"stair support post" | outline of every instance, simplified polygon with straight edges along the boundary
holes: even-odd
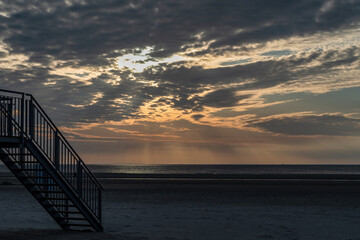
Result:
[[[7,110],[8,115],[7,116],[7,134],[10,138],[13,134],[12,119],[12,99],[8,99],[10,100],[6,100],[8,101]]]
[[[102,224],[102,192],[101,188],[98,188],[98,217],[100,221],[100,224]]]
[[[20,150],[20,164],[22,169],[26,168],[25,167],[24,160],[25,148],[24,143],[25,145],[25,140],[24,136],[25,132],[24,130],[25,126],[25,95],[26,94],[22,93],[21,101],[20,118],[20,131],[21,137]]]
[[[34,112],[35,112],[33,100],[31,97],[29,104],[29,134],[31,139],[35,139],[35,130],[34,126],[35,122],[35,116]]]
[[[21,131],[20,133],[21,139],[21,143],[24,144],[24,136],[25,120],[25,95],[26,94],[22,93],[21,101],[20,120],[21,121],[20,124]]]

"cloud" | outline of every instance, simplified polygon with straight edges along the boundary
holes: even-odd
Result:
[[[282,116],[278,117],[274,116],[254,121],[249,121],[248,127],[253,127],[261,129],[270,132],[274,133],[287,135],[306,136],[321,135],[332,136],[360,136],[360,119],[338,114],[324,114],[320,115],[310,115],[288,116]]]
[[[235,88],[228,88],[224,89],[221,89],[211,92],[207,94],[202,98],[200,98],[200,103],[206,106],[217,107],[217,108],[226,107],[230,107],[238,105],[241,100],[251,97],[251,95],[237,95],[236,93],[237,89]]]
[[[191,116],[193,119],[197,121],[206,116],[202,114],[195,114]]]
[[[323,31],[331,31],[338,28],[349,28],[359,21],[359,1],[333,1],[329,6],[328,1],[320,0],[315,1],[303,0],[294,2],[284,1],[274,3],[264,0],[254,2],[244,1],[223,1],[189,2],[185,4],[172,1],[118,1],[108,0],[103,2],[91,1],[67,1],[63,2],[35,1],[7,1],[3,4],[6,17],[3,17],[1,25],[5,32],[4,42],[8,45],[11,53],[20,53],[32,56],[33,61],[45,63],[47,56],[51,56],[58,60],[72,61],[79,65],[98,65],[111,64],[113,58],[125,54],[127,49],[140,48],[144,49],[149,46],[154,46],[154,50],[150,55],[154,57],[168,57],[175,53],[185,49],[190,44],[203,41],[213,41],[209,47],[213,49],[221,47],[240,46],[249,42],[259,43],[292,36],[302,36]]]
[[[261,56],[278,56],[289,55],[293,53],[292,51],[288,50],[280,50],[278,51],[271,51],[262,53]]]
[[[339,1],[311,0],[270,2],[266,0],[252,1],[194,1],[185,3],[176,1],[2,1],[3,11],[0,22],[0,71],[2,88],[19,89],[32,93],[61,126],[68,126],[80,123],[93,123],[120,122],[125,120],[144,121],[150,115],[161,117],[163,122],[184,119],[214,126],[243,126],[245,119],[235,119],[247,108],[260,108],[265,105],[262,95],[295,92],[322,93],[359,85],[358,77],[360,62],[359,41],[357,40],[360,5],[359,1]],[[276,133],[291,135],[301,134],[300,130],[291,132],[291,125],[302,124],[310,129],[302,135],[351,135],[345,126],[349,126],[357,120],[346,116],[339,120],[339,128],[335,128],[335,114],[327,117],[320,115],[305,118],[261,119],[254,115],[249,126]],[[119,60],[145,66],[135,71],[125,64],[119,66]],[[309,125],[320,125],[319,121],[328,121],[328,132]],[[174,56],[182,56],[172,63],[164,61]],[[276,124],[283,121],[288,128],[281,130]],[[212,114],[223,109],[227,111],[223,116]],[[342,42],[349,39],[353,41],[349,45]],[[327,47],[329,37],[332,45]],[[319,41],[325,46],[318,46]],[[126,60],[132,56],[139,57]]]
[[[102,70],[92,77],[87,77],[86,81],[81,80],[87,74],[75,73],[70,74],[65,71],[53,71],[57,68],[32,64],[26,62],[8,69],[4,68],[0,69],[3,88],[20,89],[34,94],[49,112],[53,116],[62,124],[71,124],[75,122],[95,122],[118,121],[130,118],[139,119],[148,113],[139,110],[148,103],[152,103],[152,112],[162,116],[159,106],[164,106],[168,109],[180,110],[179,114],[195,114],[210,115],[206,108],[214,108],[218,109],[235,107],[239,106],[248,108],[261,106],[261,91],[267,94],[283,93],[289,91],[295,91],[325,92],[356,85],[356,70],[359,65],[359,49],[354,46],[340,50],[315,50],[247,64],[210,69],[205,69],[199,66],[185,66],[186,62],[163,64],[149,67],[139,74],[127,69],[120,69]],[[343,80],[338,82],[337,77]]]
[[[248,101],[242,101],[252,97],[253,93],[257,94],[262,90],[268,94],[272,91],[275,93],[286,93],[287,91],[312,92],[325,92],[357,85],[354,80],[357,70],[355,70],[360,63],[359,59],[360,53],[358,48],[351,47],[344,50],[316,50],[307,52],[303,52],[288,56],[251,63],[229,67],[222,67],[210,69],[205,69],[198,66],[186,67],[178,63],[168,64],[164,64],[146,69],[143,73],[136,75],[141,78],[158,83],[157,84],[156,90],[150,88],[152,96],[173,96],[166,101],[173,103],[172,107],[179,109],[197,111],[201,111],[206,107],[224,108],[253,103]],[[342,82],[337,80],[342,78]]]

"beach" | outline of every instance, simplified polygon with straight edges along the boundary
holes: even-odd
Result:
[[[62,0],[0,0],[0,240],[292,240],[360,240],[360,0],[238,0],[222,1]]]
[[[356,181],[306,180],[241,180],[237,181],[185,180],[168,179],[152,181],[148,179],[100,179],[105,188],[103,200],[103,217],[104,233],[88,232],[63,232],[47,213],[26,190],[23,186],[19,185],[10,175],[2,174],[0,183],[8,182],[12,185],[0,185],[0,239],[27,239],[31,240],[44,239],[89,239],[168,240],[183,240],[202,239],[206,240],[265,239],[360,239],[360,184]]]

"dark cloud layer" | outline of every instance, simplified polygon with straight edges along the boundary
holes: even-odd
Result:
[[[353,118],[341,115],[333,115],[326,114],[322,115],[318,115],[287,117],[274,118],[266,119],[261,121],[250,123],[249,126],[258,128],[275,133],[283,134],[288,135],[318,135],[341,136],[360,136],[360,119],[356,118]]]
[[[241,100],[251,97],[251,95],[238,95],[237,91],[251,90],[268,88],[310,77],[321,77],[327,74],[337,72],[342,68],[353,64],[360,65],[360,49],[355,47],[351,47],[344,51],[331,50],[325,52],[321,50],[291,56],[277,60],[271,60],[252,63],[230,67],[226,67],[211,69],[205,69],[201,67],[193,67],[189,68],[182,66],[179,67],[178,63],[168,64],[146,69],[140,76],[146,79],[156,81],[160,84],[153,91],[154,96],[159,96],[162,94],[176,96],[173,102],[175,107],[181,109],[185,109],[197,111],[202,110],[204,106],[219,107],[230,107],[238,105]],[[239,86],[227,88],[223,88],[209,93],[202,97],[197,96],[196,93],[200,93],[214,86],[222,86],[231,84],[240,84]]]
[[[58,1],[4,1],[8,6],[9,18],[2,17],[0,25],[4,34],[4,40],[10,48],[12,53],[22,53],[32,56],[33,61],[46,62],[49,55],[61,60],[72,60],[79,64],[101,65],[109,63],[111,57],[118,55],[113,51],[154,46],[156,51],[151,55],[158,57],[170,55],[186,45],[195,41],[195,35],[201,33],[202,41],[214,40],[211,47],[228,47],[249,42],[264,42],[290,36],[311,34],[321,31],[329,31],[340,27],[346,28],[359,21],[360,1],[334,1],[327,7],[327,0],[276,1],[274,2],[265,0],[249,1],[160,1],[108,1],[81,1],[68,5],[64,2]]]

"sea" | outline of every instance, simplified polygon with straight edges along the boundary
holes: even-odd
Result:
[[[360,175],[360,165],[243,165],[245,164],[237,165],[156,165],[145,165],[125,164],[123,165],[88,165],[89,169],[97,176],[114,178],[129,177],[143,176],[152,177],[157,175],[176,176],[190,176],[194,177],[199,176],[205,176],[212,175],[210,176],[243,175],[321,175]],[[9,173],[9,170],[2,164],[0,164],[0,174]]]
[[[182,164],[160,165],[142,165],[134,164],[112,165],[102,165],[88,164],[89,169],[95,173],[100,173],[104,174],[109,173],[114,174],[118,173],[123,174],[360,174],[360,165],[287,165],[283,164],[279,165],[253,165],[249,164],[225,165],[208,165],[202,164],[196,165],[192,164],[186,165]],[[10,171],[2,164],[0,164],[0,173],[6,173]]]
[[[184,174],[360,174],[360,165],[245,165],[240,165],[89,165],[89,168],[95,173],[100,173],[107,174],[105,173],[136,174],[175,174],[179,175]]]

